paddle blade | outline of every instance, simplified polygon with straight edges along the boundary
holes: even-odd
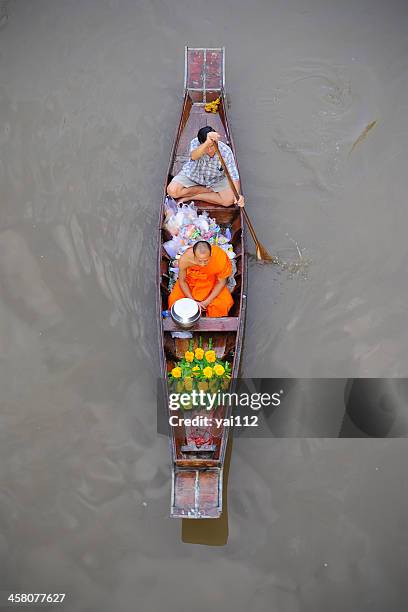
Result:
[[[256,256],[258,261],[263,261],[269,263],[276,263],[276,261],[274,257],[269,254],[265,247],[258,242],[257,241],[256,248]]]

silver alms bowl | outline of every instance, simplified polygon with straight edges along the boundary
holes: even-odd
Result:
[[[170,311],[172,319],[181,327],[185,329],[188,329],[194,326],[195,323],[200,319],[201,313],[201,309],[199,305],[193,300],[189,298],[181,298],[174,303],[171,308]]]

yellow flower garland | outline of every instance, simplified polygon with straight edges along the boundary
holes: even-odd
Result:
[[[207,350],[205,353],[205,357],[208,363],[214,363],[216,360],[216,354],[214,350]]]
[[[198,347],[195,350],[195,358],[198,360],[202,360],[204,356],[204,350],[202,348]]]
[[[210,378],[213,376],[213,369],[209,366],[208,366],[203,369],[203,375],[207,378],[209,379]]]
[[[217,376],[222,376],[225,372],[225,368],[220,364],[216,364],[214,367],[214,371]]]

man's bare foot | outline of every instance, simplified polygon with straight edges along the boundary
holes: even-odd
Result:
[[[183,202],[191,201],[193,198],[193,196],[186,196],[188,197],[184,197],[177,199],[177,203],[180,204],[185,203]]]

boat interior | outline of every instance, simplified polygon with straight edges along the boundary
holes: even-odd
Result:
[[[237,206],[225,207],[194,200],[194,203],[199,210],[206,211],[222,227],[229,227],[232,235],[231,240],[236,255],[235,259],[237,270],[235,276],[236,284],[232,292],[234,302],[228,317],[212,318],[203,316],[192,330],[193,336],[193,347],[198,346],[200,336],[204,350],[208,347],[208,341],[212,337],[213,348],[220,359],[229,361],[233,370],[242,294],[243,241],[240,210]],[[167,185],[189,158],[189,144],[202,126],[210,125],[221,134],[222,141],[230,145],[228,127],[225,120],[224,105],[225,101],[222,95],[218,113],[207,113],[203,102],[193,102],[191,93],[186,91],[183,108],[183,113],[176,139],[169,173],[167,179]],[[190,340],[171,336],[174,331],[181,331],[170,317],[163,320],[164,347],[167,371],[171,370],[188,349]],[[171,260],[164,248],[161,245],[160,280],[161,302],[162,310],[168,309],[169,283],[169,264]],[[181,460],[191,457],[185,449],[185,429],[180,427],[179,436],[175,430],[176,457]],[[210,458],[217,463],[220,455],[220,440],[217,440]],[[164,214],[163,212],[161,235],[161,244],[172,238],[171,234],[163,227]],[[207,91],[207,101],[215,100],[221,93]]]

